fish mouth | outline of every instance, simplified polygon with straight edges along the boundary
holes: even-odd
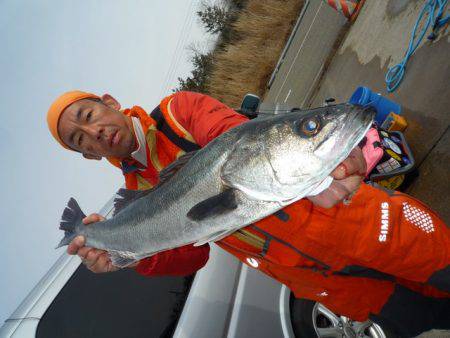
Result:
[[[343,125],[346,129],[342,134],[344,139],[348,139],[349,142],[356,138],[362,138],[370,127],[372,123],[376,113],[376,111],[373,107],[367,106],[353,105],[351,112],[343,121]]]
[[[356,146],[364,137],[367,132],[371,126],[376,113],[376,110],[372,107],[355,106],[348,118],[344,120],[343,125],[347,127],[342,133],[340,138],[340,142],[341,146],[352,145]]]
[[[375,109],[372,107],[366,107],[358,105],[345,104],[337,108],[341,111],[334,111],[329,114],[327,118],[331,128],[317,145],[314,151],[315,155],[323,159],[327,158],[332,154],[336,152],[340,152],[340,149],[349,147],[349,146],[358,144],[370,127],[376,113]]]
[[[363,110],[361,111],[360,115],[363,119],[363,123],[366,124],[371,123],[374,119],[376,114],[376,110],[374,107],[370,106],[363,106]]]

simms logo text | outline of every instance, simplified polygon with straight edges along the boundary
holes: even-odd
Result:
[[[389,228],[389,203],[385,202],[384,202],[382,203],[381,204],[381,226],[380,230],[379,239],[380,242],[384,242],[386,241]]]

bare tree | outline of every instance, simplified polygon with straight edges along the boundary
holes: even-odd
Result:
[[[199,17],[207,32],[214,34],[222,32],[229,24],[233,18],[234,12],[226,2],[207,2],[203,1],[201,5],[201,9],[196,13]]]
[[[193,54],[190,60],[194,68],[189,76],[184,79],[179,77],[178,79],[179,85],[174,91],[186,90],[191,91],[206,93],[206,82],[211,73],[212,66],[213,62],[213,56],[212,52],[204,52],[197,49],[193,44],[189,47]]]

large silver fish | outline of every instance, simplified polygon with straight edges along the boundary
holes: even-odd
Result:
[[[285,206],[307,196],[329,178],[329,174],[346,158],[354,147],[360,142],[371,125],[374,113],[371,109],[347,104],[342,104],[309,110],[256,118],[225,133],[194,154],[187,154],[166,168],[161,177],[170,176],[170,172],[175,172],[170,178],[166,178],[158,187],[149,191],[139,192],[121,189],[116,204],[115,215],[110,219],[85,226],[81,221],[84,215],[76,201],[72,197],[63,213],[60,228],[66,232],[58,247],[68,244],[78,234],[86,237],[86,246],[107,250],[114,265],[122,267],[161,251],[193,243],[197,245],[218,240],[245,226],[276,212]]]

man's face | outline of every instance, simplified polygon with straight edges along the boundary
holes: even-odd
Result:
[[[60,118],[58,125],[58,131],[63,142],[71,148],[82,153],[85,157],[89,158],[98,159],[102,157],[114,157],[125,158],[129,157],[136,147],[132,124],[131,120],[119,111],[120,107],[119,103],[110,96],[104,96],[101,101],[96,101],[89,99],[83,99],[75,102],[66,108]]]

